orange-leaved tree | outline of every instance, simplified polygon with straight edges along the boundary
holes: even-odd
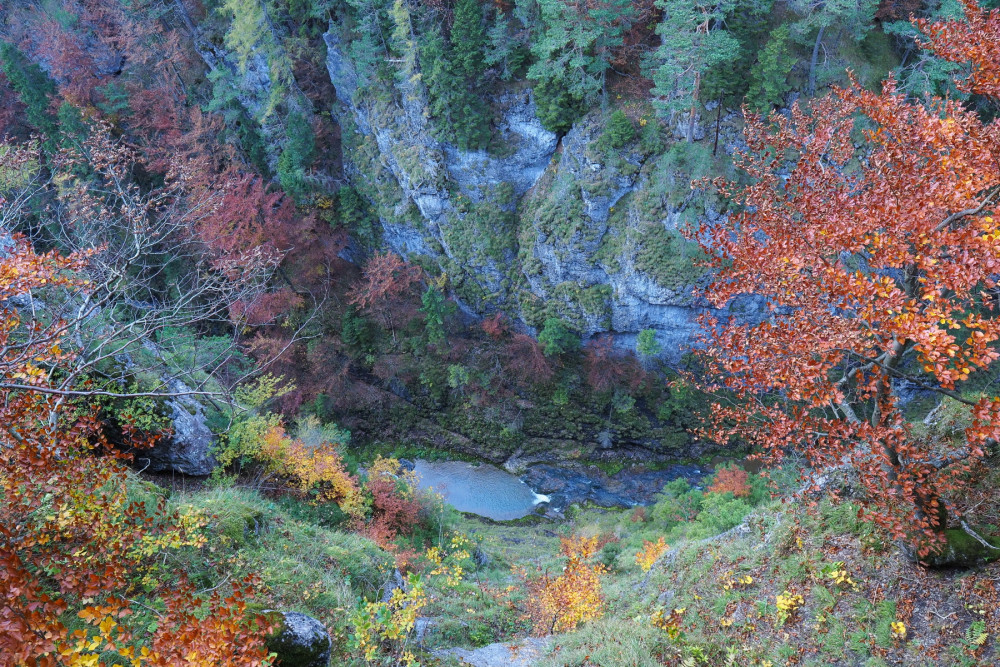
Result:
[[[231,586],[228,599],[222,587],[209,596],[197,596],[187,582],[161,570],[159,556],[172,549],[203,544],[199,517],[169,515],[163,501],[137,502],[127,485],[128,476],[81,391],[72,411],[66,407],[73,392],[58,385],[79,359],[72,322],[54,316],[45,304],[86,297],[97,286],[84,275],[94,253],[37,254],[23,237],[0,232],[0,666],[131,664],[135,666],[200,665],[261,665],[269,663],[262,637],[263,621],[247,615],[243,597],[251,581]],[[149,602],[138,615],[132,600],[139,593]],[[122,425],[126,439],[137,431]]]
[[[604,600],[600,578],[607,570],[602,563],[590,563],[600,547],[599,537],[575,537],[561,538],[561,553],[567,559],[563,572],[554,578],[546,572],[527,582],[526,616],[531,622],[536,633],[541,635],[574,630],[580,623],[602,617],[604,609]]]
[[[788,115],[746,119],[747,150],[735,161],[746,177],[742,183],[716,181],[717,188],[736,205],[736,211],[720,224],[705,224],[693,233],[717,273],[705,296],[718,307],[742,293],[753,293],[765,298],[769,310],[760,322],[706,318],[703,355],[708,371],[740,400],[714,408],[710,436],[754,443],[778,460],[788,451],[799,450],[815,470],[848,465],[856,470],[865,498],[863,511],[921,558],[941,558],[949,517],[986,553],[999,551],[967,524],[955,502],[975,462],[1000,435],[1000,399],[964,389],[963,381],[996,362],[1000,327],[994,298],[1000,266],[1000,216],[994,217],[1000,189],[1000,121],[986,122],[954,101],[933,99],[916,102],[898,93],[891,78],[877,94],[855,83],[807,106],[794,105]],[[934,49],[948,58],[974,61],[970,91],[995,96],[1000,60],[977,56],[997,30],[998,14],[984,15],[970,2],[971,25],[985,33],[969,37],[951,27],[921,24]],[[956,437],[934,437],[905,420],[893,390],[902,383],[933,392],[965,411],[965,426]]]

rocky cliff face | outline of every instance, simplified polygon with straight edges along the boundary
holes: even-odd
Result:
[[[697,328],[696,318],[705,308],[691,295],[703,272],[696,266],[697,249],[678,234],[678,226],[697,217],[718,218],[711,202],[694,199],[689,183],[699,164],[724,159],[730,130],[724,131],[718,157],[713,159],[708,141],[652,147],[637,138],[614,149],[602,135],[606,124],[599,110],[583,118],[563,137],[557,154],[557,137],[540,125],[529,90],[508,90],[493,101],[500,147],[487,152],[467,152],[434,138],[424,93],[418,83],[397,84],[395,91],[363,88],[334,28],[323,36],[328,50],[327,67],[338,98],[333,110],[344,130],[344,162],[347,179],[374,204],[382,225],[384,243],[395,251],[447,272],[454,295],[468,308],[482,315],[500,307],[536,328],[549,316],[560,316],[586,337],[607,332],[623,347],[634,347],[638,331],[653,328],[667,358],[676,359]],[[748,313],[758,309],[751,299],[740,308]],[[695,136],[705,137],[704,127]]]

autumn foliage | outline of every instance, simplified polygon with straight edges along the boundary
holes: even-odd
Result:
[[[670,548],[666,542],[664,537],[659,537],[656,542],[644,540],[642,550],[636,553],[635,558],[636,562],[644,572],[648,572],[660,557]]]
[[[542,635],[573,630],[582,622],[599,618],[603,614],[604,602],[601,587],[601,577],[606,571],[605,565],[590,562],[599,549],[600,541],[596,536],[590,538],[575,536],[561,539],[561,553],[567,560],[562,573],[554,577],[547,572],[529,581],[526,614],[536,633]]]
[[[317,502],[331,502],[337,504],[348,516],[359,517],[364,516],[365,506],[357,480],[347,471],[335,443],[321,442],[313,446],[307,445],[302,439],[290,437],[280,425],[272,426],[263,436],[260,451],[261,458],[271,470],[286,478],[303,493],[311,495]]]
[[[719,469],[716,473],[712,484],[708,487],[708,491],[714,493],[732,493],[734,497],[748,497],[751,492],[751,488],[748,482],[748,472],[741,467],[735,466],[725,468]]]
[[[938,99],[917,102],[898,92],[891,78],[877,94],[854,84],[808,106],[794,105],[789,115],[746,119],[747,150],[735,159],[747,185],[718,181],[719,190],[739,207],[723,223],[703,226],[692,235],[710,257],[717,273],[705,296],[718,307],[742,293],[754,293],[766,299],[769,313],[758,322],[721,322],[707,317],[703,356],[708,369],[740,402],[713,406],[711,436],[757,444],[775,460],[792,450],[801,451],[813,468],[854,467],[866,494],[865,514],[926,556],[940,537],[973,464],[1000,435],[1000,398],[963,393],[962,385],[974,372],[996,363],[1000,326],[990,297],[1000,265],[1000,218],[994,212],[1000,189],[1000,122],[986,122],[954,101]],[[935,51],[957,61],[973,62],[969,90],[993,95],[1000,62],[994,55],[997,14],[984,15],[969,3],[970,35],[951,24],[921,25]],[[901,380],[931,390],[963,407],[969,419],[958,441],[924,436],[903,418],[892,391]],[[861,149],[854,142],[858,131],[868,140]]]
[[[51,375],[66,363],[64,322],[44,322],[19,313],[14,304],[23,304],[27,295],[53,295],[52,289],[79,289],[84,283],[75,273],[86,258],[36,254],[23,239],[15,237],[0,263],[0,438],[0,462],[0,602],[0,665],[100,665],[100,653],[111,652],[120,656],[116,664],[147,665],[262,665],[268,662],[261,638],[251,627],[264,623],[246,616],[243,596],[249,582],[221,588],[208,598],[195,595],[190,585],[158,571],[159,558],[173,549],[204,544],[199,517],[168,515],[163,503],[139,502],[130,498],[125,467],[114,454],[90,408],[81,403],[75,413],[60,410],[65,398],[44,392],[51,386]],[[146,595],[162,606],[154,630],[129,626],[137,610],[130,600],[147,574],[153,594]],[[84,627],[69,631],[71,617],[84,621]]]
[[[397,459],[377,457],[368,469],[364,489],[370,496],[371,514],[364,525],[358,525],[362,532],[368,535],[383,547],[393,551],[399,550],[393,542],[397,537],[410,535],[422,521],[424,508],[415,473],[403,467]]]

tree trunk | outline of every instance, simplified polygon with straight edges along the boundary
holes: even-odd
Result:
[[[717,120],[716,124],[714,141],[713,150],[713,157],[717,154],[718,143],[719,139],[721,120],[721,115],[723,98],[724,97],[720,96],[718,101]]]
[[[695,83],[689,115],[689,119],[686,139],[688,143],[692,143],[693,141],[696,113],[696,109],[699,97],[700,87],[700,72],[696,72],[695,77]]]
[[[807,89],[810,96],[815,96],[815,76],[819,50],[822,38],[825,30],[825,26],[821,25],[816,38],[813,49],[811,58],[808,83]]]

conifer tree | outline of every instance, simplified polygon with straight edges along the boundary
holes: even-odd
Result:
[[[456,74],[464,77],[474,84],[482,75],[485,68],[484,53],[486,38],[483,26],[483,12],[479,0],[458,0],[455,5],[454,20],[451,31],[452,63]]]
[[[781,103],[789,89],[788,76],[796,61],[789,52],[789,43],[790,31],[788,25],[782,25],[772,31],[768,40],[757,61],[751,69],[751,83],[748,95],[751,106],[758,112],[765,113]]]
[[[570,3],[565,0],[539,0],[543,30],[531,47],[536,60],[528,72],[528,78],[536,82],[535,92],[541,121],[552,131],[566,131],[580,112],[605,92],[606,77],[615,50],[622,45],[624,35],[634,19],[635,10],[630,0],[606,0],[585,4]]]
[[[22,102],[26,106],[25,115],[29,124],[48,138],[47,147],[54,147],[50,142],[54,139],[57,131],[56,121],[50,110],[50,97],[56,93],[55,84],[37,64],[30,63],[16,47],[6,42],[0,42],[0,67]]]
[[[734,0],[658,0],[657,4],[663,11],[663,18],[657,29],[662,41],[652,58],[653,65],[651,73],[654,84],[655,106],[670,119],[679,113],[688,112],[687,141],[693,141],[693,124],[703,76],[713,67],[735,61],[739,54],[739,42],[727,31],[721,28],[721,21],[734,7]]]

